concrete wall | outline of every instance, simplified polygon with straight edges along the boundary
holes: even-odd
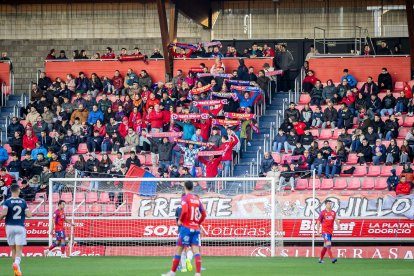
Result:
[[[50,49],[65,50],[68,57],[72,56],[72,51],[76,49],[80,50],[84,49],[88,51],[88,56],[92,56],[95,52],[104,53],[106,47],[111,46],[118,54],[122,46],[130,50],[138,46],[143,53],[150,55],[154,48],[158,48],[162,51],[156,4],[122,3],[107,3],[105,4],[70,4],[64,5],[60,4],[54,5],[43,4],[35,5],[0,5],[0,51],[6,50],[13,61],[15,76],[15,88],[17,93],[28,90],[30,82],[36,80],[36,71],[43,68],[43,62]],[[189,42],[198,42],[205,33],[201,27],[182,15],[178,16],[178,36],[180,41]]]

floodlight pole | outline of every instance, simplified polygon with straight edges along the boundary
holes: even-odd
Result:
[[[315,202],[316,195],[315,184],[315,175],[316,170],[315,168],[312,172],[312,198],[313,206],[312,225],[311,223],[312,231],[312,257],[316,256],[315,255],[315,213],[316,209]]]

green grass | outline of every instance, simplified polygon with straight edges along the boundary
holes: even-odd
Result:
[[[203,257],[203,266],[207,269],[201,274],[206,276],[217,275],[254,276],[291,275],[313,275],[317,276],[324,275],[359,275],[368,276],[373,275],[377,276],[384,275],[414,275],[414,261],[406,260],[351,259],[340,259],[336,265],[329,262],[318,264],[316,258],[272,258],[250,257]],[[133,276],[158,276],[169,270],[172,258],[162,257],[75,257],[63,260],[56,257],[48,258],[23,258],[21,266],[24,276],[55,276],[90,275]],[[0,258],[0,276],[13,276],[10,258]],[[177,272],[178,276],[194,275],[194,272],[183,273]]]

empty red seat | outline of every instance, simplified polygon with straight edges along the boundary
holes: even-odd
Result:
[[[406,116],[404,120],[404,124],[403,122],[402,126],[407,127],[412,127],[414,123],[414,116],[412,117]]]
[[[85,201],[85,194],[82,192],[77,192],[75,198],[75,203],[81,203]]]
[[[46,193],[36,193],[34,202],[42,202],[47,200],[47,196]]]
[[[339,135],[339,129],[335,129],[332,135],[331,139],[337,139]]]
[[[60,197],[59,193],[53,193],[52,200],[53,203],[57,203],[60,199]]]
[[[116,211],[116,206],[113,204],[109,204],[104,207],[104,212],[108,215],[110,215]]]
[[[344,171],[348,170],[352,167],[354,167],[349,165],[345,165],[343,166],[342,167],[342,172],[340,174],[341,177],[351,176],[351,174],[347,174],[343,173]]]
[[[382,166],[380,176],[386,177],[391,176],[391,171],[393,168],[393,166]]]
[[[310,134],[311,132],[312,136],[317,137],[319,137],[319,129],[310,129]]]
[[[322,190],[330,190],[334,187],[334,183],[333,179],[328,179],[326,178],[322,180],[320,188]]]
[[[376,177],[374,176],[379,176],[381,171],[381,167],[379,166],[372,165],[368,167],[368,171],[367,176],[371,176]]]
[[[87,146],[86,143],[81,143],[78,145],[77,154],[84,154],[88,152]]]
[[[358,157],[356,153],[351,153],[348,155],[348,159],[346,163],[347,164],[357,164],[358,162]]]
[[[364,82],[357,82],[357,85],[356,86],[358,90],[361,90],[362,86],[363,88]]]
[[[360,189],[361,185],[360,183],[360,179],[358,178],[357,178],[351,177],[353,178],[349,178],[349,181],[347,187],[348,190],[356,190]]]
[[[387,189],[388,185],[387,184],[387,178],[379,177],[381,178],[376,178],[375,181],[374,189],[377,190],[383,190]]]
[[[320,136],[319,134],[319,139],[324,140],[329,140],[332,136],[332,130],[330,129],[321,129]]]
[[[86,195],[86,203],[94,203],[98,201],[98,194],[95,192],[88,192]]]
[[[308,179],[297,179],[296,184],[296,185],[295,189],[298,190],[306,190],[308,187],[309,183]]]
[[[401,165],[397,165],[395,169],[396,169],[396,175],[399,176],[401,175],[403,170],[403,166]]]
[[[405,127],[401,127],[403,128],[400,128],[398,132],[398,137],[396,138],[401,138],[405,139],[406,136],[409,131],[410,133],[410,129]]]
[[[275,162],[277,163],[281,163],[281,154],[279,153],[272,153],[272,157]]]
[[[89,209],[89,211],[92,215],[96,215],[102,212],[102,210],[101,205],[97,204],[92,204]]]
[[[405,84],[405,82],[401,81],[396,81],[395,84],[394,88],[394,92],[396,92],[403,91]]]
[[[63,194],[62,192],[61,199],[62,200],[64,200],[66,202],[72,202],[73,196],[72,198],[72,193],[68,192],[64,192]]]
[[[361,187],[362,190],[372,190],[374,188],[375,182],[375,178],[369,177],[365,177],[363,181]]]
[[[319,179],[315,179],[315,188],[316,190],[320,189],[321,185],[321,180]],[[311,179],[313,178],[309,179],[309,183],[308,188],[309,190],[313,190],[313,179]]]
[[[301,93],[298,104],[301,105],[302,105],[310,103],[311,99],[310,95],[306,93],[302,94]]]
[[[345,190],[347,187],[347,179],[342,177],[338,177],[340,178],[336,178],[335,181],[334,190]]]
[[[99,198],[98,202],[101,203],[108,203],[110,202],[110,198],[108,193],[106,192],[101,192],[99,196]]]
[[[364,176],[368,173],[367,172],[366,166],[355,166],[355,170],[353,174],[353,176]]]

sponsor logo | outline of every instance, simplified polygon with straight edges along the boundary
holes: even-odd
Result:
[[[334,226],[334,234],[338,234],[342,236],[352,236],[356,223],[353,221],[349,222],[341,222],[339,226],[339,228],[335,223]],[[301,235],[306,235],[311,234],[315,231],[316,234],[316,224],[315,225],[312,224],[312,220],[301,220],[301,223],[299,233]],[[315,219],[315,224],[316,222],[316,220]]]
[[[267,247],[257,247],[251,252],[250,256],[257,257],[270,257],[271,255],[271,249]]]

